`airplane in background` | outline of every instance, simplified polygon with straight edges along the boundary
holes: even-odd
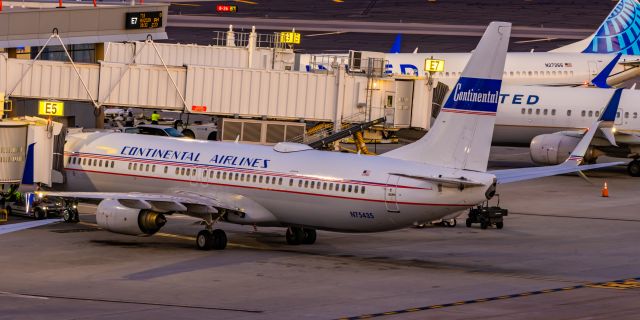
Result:
[[[636,0],[620,0],[594,34],[584,40],[547,52],[510,52],[507,56],[503,78],[504,84],[515,85],[581,86],[592,84],[599,87],[615,86],[640,75],[640,3]],[[391,53],[384,56],[387,61],[385,75],[425,76],[424,66],[427,59],[444,61],[444,70],[432,73],[432,76],[448,86],[455,84],[469,58],[470,53]],[[599,81],[592,81],[600,74],[605,74],[606,78]]]
[[[488,158],[501,84],[501,80],[511,27],[511,23],[491,22],[457,84],[457,94],[450,96],[431,131],[420,140],[377,157],[314,150],[306,145],[282,142],[273,147],[223,142],[192,140],[99,132],[74,134],[67,137],[64,161],[66,180],[63,191],[43,191],[40,196],[101,200],[96,213],[97,224],[106,230],[129,235],[152,235],[166,224],[165,214],[181,213],[202,219],[207,227],[197,234],[196,245],[198,249],[224,249],[228,240],[223,230],[213,228],[215,223],[221,220],[239,224],[287,227],[286,237],[288,244],[311,244],[316,242],[316,229],[344,232],[375,232],[409,227],[416,221],[432,221],[491,199],[497,190],[495,185],[609,166],[619,163],[580,165],[589,143],[601,121],[595,121],[567,161],[556,166],[487,171]]]
[[[630,175],[636,177],[640,176],[640,91],[632,89],[607,89],[525,86],[503,86],[501,93],[493,139],[493,145],[507,145],[530,146],[531,159],[538,164],[551,165],[563,163],[580,140],[584,129],[588,128],[600,115],[602,106],[610,99],[619,106],[610,128],[601,130],[592,141],[584,160],[594,164],[598,157],[605,155],[613,157],[632,158],[626,168]]]

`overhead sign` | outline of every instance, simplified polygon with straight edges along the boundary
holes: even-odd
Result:
[[[132,12],[126,13],[126,18],[125,29],[145,29],[158,28],[162,27],[162,11],[154,11],[150,12]]]
[[[281,43],[292,44],[300,44],[301,37],[300,33],[292,32],[281,32],[280,35],[280,41]]]
[[[216,11],[219,13],[236,13],[237,11],[237,5],[216,5]]]
[[[54,101],[42,100],[39,103],[38,115],[53,116],[63,116],[64,114],[64,103],[59,101]]]
[[[431,72],[443,72],[444,70],[444,66],[445,62],[444,60],[430,59],[425,59],[425,64],[424,71]]]

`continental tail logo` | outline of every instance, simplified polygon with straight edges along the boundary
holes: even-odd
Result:
[[[495,115],[500,97],[501,80],[472,78],[461,77],[453,90],[444,106],[443,111],[448,112],[453,112],[470,114],[489,115]]]
[[[621,0],[615,7],[594,35],[593,39],[583,53],[620,53],[632,55],[640,54],[640,47],[637,42],[640,38],[640,18],[638,18],[640,5],[637,0]]]

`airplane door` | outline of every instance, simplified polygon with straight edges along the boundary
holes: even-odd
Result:
[[[617,125],[623,125],[623,122],[624,112],[623,108],[618,108],[614,124]]]
[[[592,78],[598,74],[598,67],[597,62],[593,61],[589,61],[588,64],[589,68],[589,72],[592,77],[590,78]]]
[[[397,201],[397,185],[399,181],[400,177],[393,175],[389,175],[387,180],[387,184],[385,188],[385,204],[388,212],[400,212],[399,207]]]

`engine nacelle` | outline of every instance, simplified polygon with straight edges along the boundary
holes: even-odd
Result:
[[[148,210],[143,210],[127,207],[123,205],[117,200],[102,200],[97,209],[96,216],[97,224],[104,229],[112,232],[130,235],[143,236],[149,236],[154,234],[160,230],[166,223],[166,219],[163,214]]]
[[[565,161],[570,155],[570,154],[575,148],[581,139],[577,137],[568,136],[560,134],[542,134],[544,135],[539,135],[533,138],[530,145],[530,154],[533,161],[538,164],[551,165],[559,164]]]

